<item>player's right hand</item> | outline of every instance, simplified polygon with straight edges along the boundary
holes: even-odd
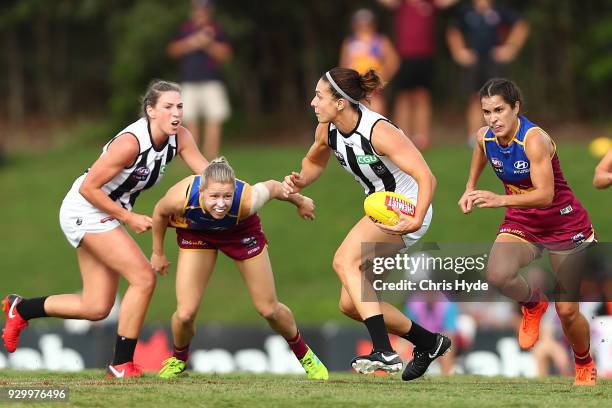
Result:
[[[468,214],[472,211],[473,207],[473,200],[469,195],[472,190],[466,190],[460,199],[458,203],[459,206],[464,214]]]
[[[291,194],[295,193],[299,193],[301,189],[299,185],[301,176],[300,174],[294,171],[289,175],[285,177],[282,183],[282,188],[284,197],[287,198]]]
[[[170,263],[167,258],[165,254],[157,254],[153,253],[151,256],[151,264],[155,272],[163,276],[167,275]]]
[[[152,221],[151,217],[144,215],[134,213],[130,213],[125,220],[125,224],[133,231],[138,234],[145,232],[152,228]]]

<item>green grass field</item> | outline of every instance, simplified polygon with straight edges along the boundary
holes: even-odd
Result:
[[[399,377],[381,376],[364,376],[348,373],[334,373],[328,382],[310,381],[300,376],[246,375],[190,375],[177,380],[163,381],[150,374],[146,378],[115,381],[101,378],[102,371],[91,370],[76,374],[37,372],[33,373],[4,370],[0,385],[2,389],[25,387],[67,387],[69,391],[69,403],[56,406],[122,407],[185,406],[268,407],[279,406],[381,406],[470,407],[603,407],[612,405],[611,380],[601,381],[596,387],[578,388],[571,385],[572,379],[565,377],[552,377],[541,381],[522,378],[510,379],[498,377],[460,376],[444,377],[428,377],[409,383],[402,382]],[[33,406],[29,404],[11,403],[10,407]]]
[[[3,278],[0,282],[0,293],[14,292],[28,296],[79,291],[81,284],[74,251],[67,243],[59,227],[58,214],[61,201],[71,184],[99,155],[101,142],[67,146],[49,152],[15,156],[9,166],[0,169],[1,258]],[[331,267],[333,254],[346,233],[363,214],[362,203],[364,197],[361,188],[332,158],[326,172],[321,179],[306,191],[317,203],[317,220],[309,223],[298,218],[292,205],[279,202],[270,203],[260,213],[270,244],[270,253],[276,277],[279,298],[290,306],[301,323],[315,324],[329,320],[347,321],[337,311],[337,302],[340,286]],[[471,153],[462,145],[438,147],[427,152],[426,158],[438,180],[432,225],[423,241],[453,243],[492,242],[504,210],[478,210],[468,216],[461,214],[456,204],[464,189]],[[568,181],[589,212],[601,241],[612,242],[612,193],[593,189],[591,182],[596,160],[589,155],[585,145],[561,143],[559,147],[560,158]],[[251,305],[237,270],[231,262],[221,256],[205,297],[199,318],[206,321],[243,322],[262,322]],[[279,180],[292,170],[298,170],[301,159],[308,146],[230,146],[224,151],[239,176],[249,182],[271,179]],[[167,321],[174,308],[174,277],[172,273],[168,277],[160,278],[147,318],[150,322]],[[161,184],[140,196],[135,211],[150,214],[154,204],[164,193],[168,187],[189,173],[178,160],[170,168]],[[487,167],[480,187],[502,192],[502,185]],[[166,247],[170,260],[176,260],[176,247],[172,231],[167,237]],[[137,238],[146,255],[150,255],[150,233]]]

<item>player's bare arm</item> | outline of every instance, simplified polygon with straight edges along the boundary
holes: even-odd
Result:
[[[327,139],[328,137],[328,131],[327,124],[322,123],[318,125],[315,134],[315,141],[302,161],[302,168],[299,173],[295,172],[285,177],[283,184],[283,190],[286,197],[290,194],[298,192],[318,179],[323,172],[329,160],[330,154],[330,150]]]
[[[477,182],[486,165],[487,161],[483,146],[484,135],[485,135],[489,127],[483,127],[477,131],[476,144],[473,150],[469,173],[468,180],[466,184],[466,189],[459,201],[458,204],[464,214],[469,214],[473,208],[473,200],[471,199],[469,193],[476,189]]]
[[[154,207],[152,223],[152,248],[151,263],[154,270],[162,275],[166,275],[170,264],[168,261],[164,251],[164,241],[170,217],[181,213],[185,202],[185,192],[195,176],[189,176],[184,179],[169,189],[165,195],[158,202]]]
[[[269,197],[267,201],[274,199],[291,202],[297,208],[298,214],[301,218],[308,220],[314,220],[315,216],[315,208],[314,201],[310,198],[299,193],[295,193],[291,194],[287,197],[284,195],[282,183],[275,180],[269,180],[264,182],[258,183],[253,187],[253,194],[263,195],[261,192],[262,188],[267,190]],[[255,196],[253,196],[252,203],[256,202]],[[258,210],[250,210],[254,212]],[[262,201],[259,198],[258,201]]]
[[[195,174],[201,174],[208,164],[208,162],[199,150],[191,133],[187,128],[181,126],[177,134],[178,153],[182,159],[192,171]]]
[[[594,187],[599,189],[603,189],[609,187],[612,183],[612,149],[610,149],[597,166],[595,172],[593,182]]]
[[[124,168],[132,165],[139,152],[139,147],[137,139],[132,134],[123,134],[116,138],[110,145],[108,149],[92,166],[86,176],[78,192],[88,201],[97,208],[127,225],[130,229],[136,233],[141,233],[146,231],[151,228],[151,218],[145,215],[136,214],[125,209],[109,198],[107,194],[102,191],[102,186],[110,181],[114,177]]]
[[[412,177],[417,182],[419,189],[414,217],[409,217],[404,214],[398,213],[400,217],[399,223],[391,227],[380,223],[379,227],[384,230],[402,235],[417,230],[421,227],[426,214],[432,201],[436,183],[435,178],[420,152],[406,136],[394,126],[386,121],[380,121],[373,127],[372,143],[375,150],[379,153],[386,156],[392,161],[403,171]]]

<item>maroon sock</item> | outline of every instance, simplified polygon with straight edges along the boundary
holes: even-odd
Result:
[[[533,290],[530,289],[529,296],[527,301],[525,302],[518,302],[523,306],[524,306],[529,309],[535,308],[539,303],[540,299],[540,291],[539,289]]]
[[[578,352],[575,350],[573,350],[575,363],[577,365],[583,365],[588,364],[592,362],[592,358],[590,354],[590,347],[584,352]]]
[[[294,338],[290,339],[286,339],[289,346],[299,361],[305,356],[308,350],[308,346],[307,346],[298,330],[297,334]]]
[[[175,345],[174,347],[174,351],[173,356],[176,358],[185,362],[188,360],[190,343],[185,346],[181,347],[180,348]]]

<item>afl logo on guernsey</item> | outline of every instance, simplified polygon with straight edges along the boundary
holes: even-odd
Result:
[[[515,169],[514,174],[519,174],[528,173],[529,171],[529,166],[530,168],[529,162],[521,160],[519,160],[513,163],[515,164],[513,165]]]
[[[496,172],[503,173],[504,170],[503,165],[503,161],[498,158],[495,157],[491,158],[491,163],[493,167]]]
[[[146,167],[137,167],[132,174],[132,177],[136,179],[137,180],[142,181],[146,180],[150,173],[150,169]]]
[[[346,162],[342,153],[338,152],[339,151],[334,151],[336,157],[340,164],[345,167],[347,166]]]

